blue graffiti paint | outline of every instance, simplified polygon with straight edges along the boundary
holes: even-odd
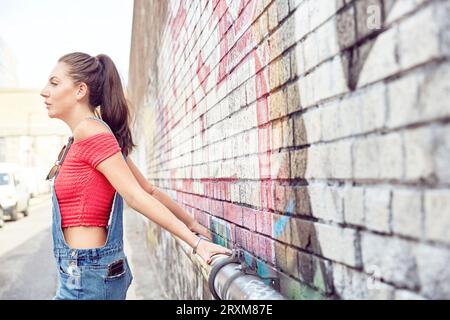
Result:
[[[225,227],[226,229],[226,239],[230,240],[232,239],[231,230],[231,224],[229,223],[227,223]]]
[[[245,264],[248,266],[253,266],[254,257],[252,255],[245,251],[243,251],[243,255]]]
[[[290,199],[288,203],[288,205],[285,211],[288,215],[284,215],[279,219],[277,220],[273,226],[273,229],[274,237],[277,238],[282,234],[290,216],[293,214],[294,210],[294,200]]]
[[[270,267],[260,259],[256,258],[256,262],[257,272],[258,275],[261,279],[266,285],[270,285],[270,279],[268,279],[272,274]]]

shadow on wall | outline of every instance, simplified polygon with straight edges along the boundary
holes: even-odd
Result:
[[[338,42],[342,56],[341,58],[345,76],[347,80],[347,84],[350,90],[354,90],[356,87],[365,62],[379,34],[385,31],[384,26],[385,21],[394,4],[394,0],[372,0],[370,1],[357,1],[343,7],[336,16],[336,29]],[[336,7],[341,6],[342,0],[336,0]]]

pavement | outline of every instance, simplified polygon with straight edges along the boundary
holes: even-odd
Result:
[[[56,291],[57,281],[57,275],[52,252],[51,229],[51,202],[49,194],[31,199],[30,204],[30,215],[27,217],[22,217],[17,221],[6,221],[4,226],[0,231],[0,300],[22,300],[51,299]]]
[[[152,268],[150,260],[151,250],[147,247],[146,234],[146,222],[147,218],[141,214],[127,207],[124,211],[124,234],[125,252],[128,257],[129,262],[133,275],[134,279],[128,291],[127,300],[163,300],[168,299],[158,281],[157,271]]]

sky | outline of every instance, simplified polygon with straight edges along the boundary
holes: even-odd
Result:
[[[42,88],[46,83],[49,76],[59,57],[70,52],[79,51],[94,55],[102,53],[110,56],[115,63],[124,85],[127,86],[132,25],[133,0],[0,0],[0,36],[8,47],[13,53],[17,62],[16,70],[20,88]]]

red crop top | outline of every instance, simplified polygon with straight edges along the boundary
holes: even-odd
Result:
[[[108,224],[112,203],[114,197],[115,189],[101,172],[95,169],[98,164],[109,157],[121,151],[121,149],[115,137],[110,133],[102,132],[85,139],[73,142],[70,146],[62,165],[56,177],[54,189],[57,197],[61,214],[61,227],[86,226],[95,226],[104,227]]]

